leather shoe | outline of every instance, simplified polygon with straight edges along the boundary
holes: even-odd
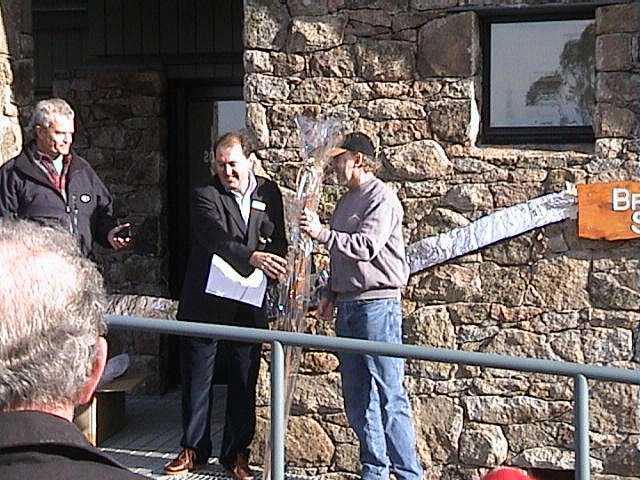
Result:
[[[199,468],[205,464],[197,460],[196,450],[189,448],[184,448],[178,455],[177,457],[165,465],[164,468],[165,473],[169,475],[177,475],[190,472],[195,472]]]
[[[237,454],[235,463],[226,467],[227,473],[235,480],[254,480],[255,475],[249,466],[247,457],[243,454]]]

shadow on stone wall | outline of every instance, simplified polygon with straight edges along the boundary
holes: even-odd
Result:
[[[33,39],[31,29],[31,14],[30,1],[12,0],[3,0],[0,4],[0,165],[19,153],[23,141],[23,137],[20,126],[20,116],[23,120],[29,117],[31,107],[33,100]]]
[[[162,319],[175,318],[177,302],[163,297],[168,297],[168,256],[166,214],[167,127],[166,122],[166,79],[161,72],[103,70],[82,70],[60,73],[54,83],[54,95],[66,99],[76,111],[76,135],[74,147],[93,167],[112,193],[114,200],[114,213],[120,220],[132,222],[135,246],[129,251],[117,252],[97,247],[97,258],[102,270],[110,297],[109,313]],[[140,332],[134,333],[123,330],[110,332],[108,337],[110,356],[125,352],[131,355],[131,370],[144,375],[145,381],[138,387],[137,392],[158,393],[166,389],[172,369],[170,336]]]
[[[94,168],[114,197],[114,213],[119,219],[134,224],[134,249],[117,253],[99,248],[98,257],[110,292],[133,295],[168,296],[167,271],[166,182],[167,158],[167,131],[165,107],[166,79],[161,72],[123,72],[112,69],[98,71],[78,70],[54,81],[54,95],[65,98],[76,111],[76,133],[74,147]]]

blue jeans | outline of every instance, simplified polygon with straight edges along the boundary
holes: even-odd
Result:
[[[391,469],[398,480],[417,480],[422,478],[422,468],[417,457],[415,432],[412,420],[411,407],[403,385],[404,373],[404,359],[348,353],[340,353],[340,367],[346,415],[360,442],[361,475],[363,480],[387,479]],[[380,299],[337,302],[336,332],[337,336],[394,343],[402,343],[402,315],[399,299]]]

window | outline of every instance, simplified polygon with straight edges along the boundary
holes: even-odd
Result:
[[[503,144],[532,143],[580,143],[593,141],[592,116],[595,104],[595,28],[594,11],[551,14],[508,14],[485,16],[482,24],[483,78],[483,140],[487,143]]]
[[[33,30],[34,40],[35,94],[36,98],[44,98],[52,96],[52,86],[56,70],[71,70],[79,67],[86,63],[88,54],[87,47],[87,14],[86,10],[87,0],[33,0]]]

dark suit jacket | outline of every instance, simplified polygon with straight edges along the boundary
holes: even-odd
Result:
[[[252,195],[252,204],[247,227],[242,217],[234,196],[224,188],[218,178],[214,177],[210,183],[193,191],[191,203],[191,228],[192,244],[177,316],[180,319],[210,323],[255,327],[262,327],[266,325],[263,309],[253,307],[231,300],[205,293],[205,289],[212,255],[216,253],[243,275],[247,276],[255,269],[249,263],[249,259],[258,246],[260,229],[263,222],[270,220],[274,225],[274,232],[264,251],[282,256],[286,255],[287,249],[282,198],[279,188],[274,182],[265,178],[256,176],[257,186]],[[236,315],[240,306],[248,307],[253,315]],[[266,206],[264,210],[259,209],[260,202]]]
[[[5,480],[48,479],[139,480],[147,478],[133,473],[89,444],[80,431],[70,422],[60,417],[37,411],[0,412],[0,479]]]

